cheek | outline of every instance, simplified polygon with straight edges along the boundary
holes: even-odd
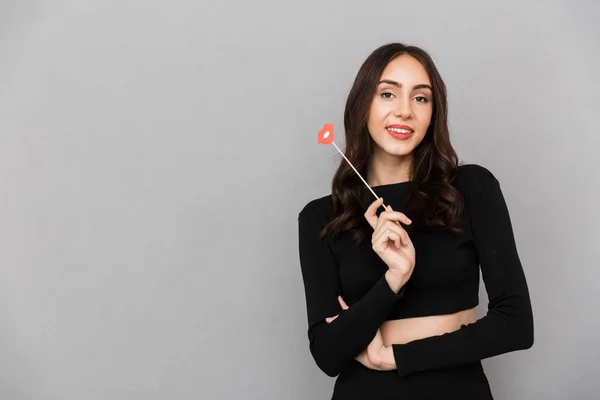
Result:
[[[432,109],[430,108],[426,108],[424,107],[423,109],[419,110],[418,117],[419,115],[419,124],[426,129],[430,124],[431,123],[432,113]]]
[[[383,103],[376,100],[374,100],[370,109],[370,118],[374,123],[381,122],[382,119],[386,118],[389,113],[393,110],[393,106],[388,103]]]
[[[369,127],[379,123],[381,120],[382,116],[384,113],[382,109],[382,107],[377,101],[373,101],[369,110],[368,123]]]

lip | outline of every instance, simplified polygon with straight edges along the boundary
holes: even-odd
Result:
[[[409,139],[413,135],[414,131],[411,127],[405,125],[393,124],[395,125],[390,125],[386,127],[386,131],[393,137],[396,139],[403,140]],[[395,132],[389,129],[389,128],[393,128],[400,129],[409,130],[412,132],[407,133],[403,133]]]
[[[413,132],[414,132],[413,128],[409,127],[411,126],[396,124],[392,124],[394,125],[390,125],[386,126],[386,129],[391,128],[395,128],[400,129],[409,130]]]

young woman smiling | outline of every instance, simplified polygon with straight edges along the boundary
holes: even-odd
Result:
[[[346,143],[345,154],[381,199],[372,202],[372,195],[347,163],[341,163],[333,178],[331,194],[311,201],[299,213],[299,254],[307,307],[309,347],[316,364],[329,376],[337,376],[332,399],[493,399],[481,363],[481,359],[531,347],[533,343],[533,318],[527,283],[517,251],[508,210],[498,179],[486,168],[476,164],[460,164],[449,138],[445,85],[431,57],[421,48],[392,42],[377,49],[361,65],[348,97],[344,117]],[[478,304],[480,270],[489,296],[488,314],[477,321],[475,309]]]

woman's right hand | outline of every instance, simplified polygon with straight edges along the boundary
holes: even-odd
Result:
[[[383,199],[379,198],[370,205],[364,215],[368,222],[374,230],[372,237],[372,248],[384,262],[393,274],[397,275],[404,283],[410,278],[415,265],[415,248],[407,232],[398,222],[402,222],[409,226],[412,222],[404,213],[393,211],[392,207],[388,205],[388,211],[382,211],[378,218],[376,213],[379,206],[383,205]]]

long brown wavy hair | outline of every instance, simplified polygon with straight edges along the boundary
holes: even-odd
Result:
[[[458,157],[450,142],[447,120],[447,100],[446,87],[430,55],[421,48],[400,43],[391,43],[382,46],[373,51],[364,62],[360,68],[347,98],[344,115],[346,147],[344,153],[347,158],[367,181],[369,175],[368,166],[373,154],[374,142],[367,128],[370,107],[374,97],[379,79],[389,62],[401,55],[410,55],[420,62],[427,71],[433,90],[433,112],[430,125],[422,141],[413,151],[413,162],[411,167],[410,192],[405,212],[414,223],[405,227],[408,231],[425,227],[444,227],[453,232],[460,232],[459,223],[464,204],[455,179],[459,162]],[[341,161],[332,181],[332,195],[333,219],[321,230],[321,237],[326,235],[335,240],[343,231],[352,231],[355,244],[359,244],[366,236],[370,228],[363,214],[372,201],[370,192],[345,160]]]

